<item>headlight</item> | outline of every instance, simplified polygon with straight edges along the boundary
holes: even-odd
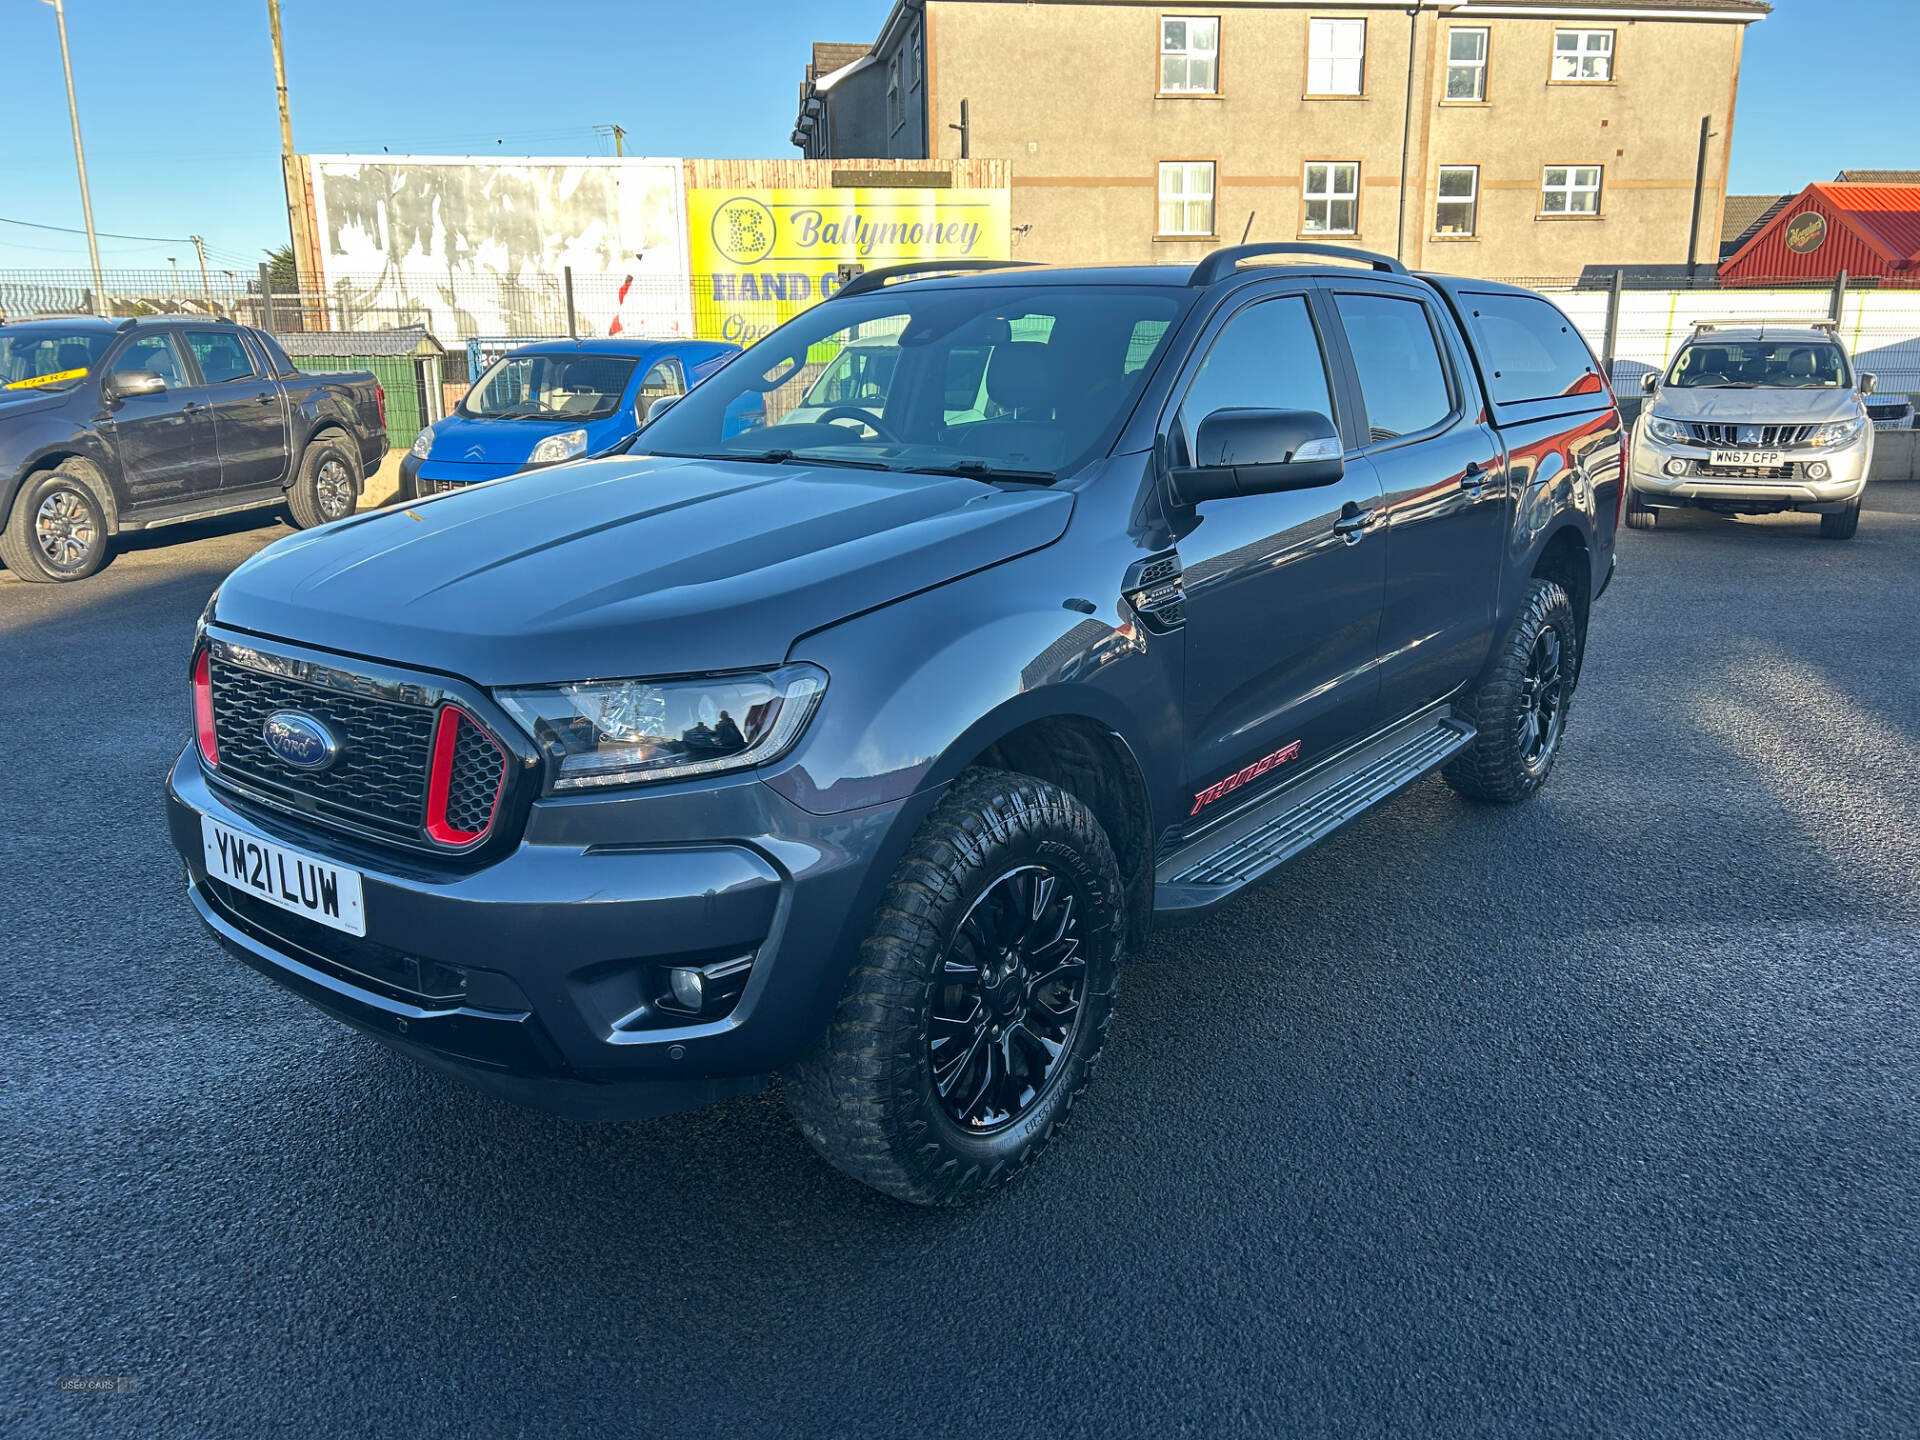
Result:
[[[1685,426],[1679,422],[1659,416],[1650,416],[1647,427],[1650,436],[1667,443],[1678,444],[1689,443],[1692,437]]]
[[[566,460],[582,453],[586,447],[587,435],[586,429],[576,429],[548,436],[540,440],[533,449],[529,463],[536,464],[550,463]]]
[[[678,779],[744,769],[776,759],[798,740],[828,682],[824,670],[797,663],[764,673],[731,675],[701,680],[617,680],[500,691],[496,697],[555,763],[555,790]]]
[[[430,457],[433,433],[431,425],[421,430],[410,447],[410,454],[414,457],[423,460]]]
[[[1867,422],[1862,416],[1850,420],[1832,423],[1819,427],[1808,437],[1807,444],[1814,447],[1833,447],[1847,444],[1861,434]]]

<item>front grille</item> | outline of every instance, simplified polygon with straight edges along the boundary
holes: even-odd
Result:
[[[1695,461],[1692,472],[1695,477],[1706,479],[1748,479],[1789,480],[1795,477],[1800,467],[1791,461],[1777,467],[1746,467],[1712,466],[1702,461]]]
[[[1787,448],[1804,444],[1814,427],[1810,425],[1748,425],[1689,422],[1689,429],[1696,443],[1726,448]],[[1758,440],[1744,438],[1743,432],[1758,431]]]
[[[478,482],[466,482],[447,479],[438,479],[421,476],[416,478],[416,488],[420,496],[457,491],[466,488],[468,484]]]
[[[445,822],[453,830],[473,835],[485,832],[491,823],[503,779],[504,755],[486,733],[460,711],[447,794]]]
[[[432,709],[351,694],[245,668],[217,658],[209,661],[214,717],[219,750],[218,774],[317,817],[338,821],[390,838],[417,842],[423,822],[434,714]],[[279,710],[299,710],[321,721],[340,743],[339,759],[323,771],[302,771],[284,763],[266,745],[261,733],[267,716]]]
[[[1868,416],[1876,421],[1894,420],[1904,418],[1909,414],[1909,406],[1905,403],[1868,405]]]

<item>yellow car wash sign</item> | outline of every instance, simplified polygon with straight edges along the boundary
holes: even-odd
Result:
[[[834,293],[839,266],[851,263],[868,268],[919,260],[1009,258],[1009,202],[1004,189],[847,189],[749,190],[689,190],[688,213],[696,331],[701,337],[748,345],[808,306]]]
[[[89,372],[87,368],[77,368],[9,382],[0,388],[12,390],[45,387],[85,378]]]

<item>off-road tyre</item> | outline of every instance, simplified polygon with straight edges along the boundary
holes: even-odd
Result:
[[[84,459],[73,456],[51,470],[31,476],[19,488],[4,527],[0,527],[0,559],[18,579],[31,583],[63,582],[83,579],[97,572],[107,561],[111,544],[102,496],[107,493],[105,480],[96,466]]]
[[[801,1132],[830,1163],[865,1184],[905,1202],[954,1206],[980,1199],[1028,1167],[1058,1132],[1101,1052],[1110,1023],[1126,926],[1122,877],[1107,836],[1086,806],[1066,792],[1031,776],[975,768],[962,774],[925,820],[890,881],[826,1036],[787,1076],[785,1098]],[[961,988],[950,979],[976,950],[977,913],[997,901],[997,889],[1036,875],[1053,875],[1059,888],[1046,892],[1056,907],[1062,894],[1074,896],[1076,953],[1083,964],[1076,1021],[1033,1098],[996,1129],[974,1128],[948,1111],[966,1102],[936,1089],[934,1045],[959,1043],[944,1037],[956,1022],[934,1018]],[[1007,1047],[1026,1044],[1008,1025]],[[983,998],[979,1013],[995,1014]]]
[[[1639,530],[1651,530],[1656,528],[1658,520],[1658,510],[1640,501],[1637,491],[1628,483],[1624,509],[1624,519],[1628,528]]]
[[[1822,513],[1820,517],[1820,535],[1824,538],[1841,540],[1853,538],[1858,528],[1862,502],[1856,497],[1845,509],[1838,512]]]
[[[1579,633],[1574,608],[1565,590],[1554,581],[1532,579],[1525,602],[1496,645],[1492,666],[1478,688],[1455,706],[1455,713],[1476,727],[1477,737],[1444,768],[1444,779],[1457,793],[1474,800],[1510,804],[1527,800],[1546,782],[1558,753],[1579,664]],[[1527,720],[1540,721],[1541,692],[1549,688],[1540,672],[1544,652],[1554,654],[1551,730],[1541,747]]]
[[[327,432],[311,440],[302,454],[295,480],[287,493],[287,508],[294,527],[305,530],[354,514],[361,487],[359,464],[351,449],[337,433]]]

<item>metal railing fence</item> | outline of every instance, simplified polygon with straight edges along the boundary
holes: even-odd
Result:
[[[479,366],[493,354],[490,337],[543,338],[609,335],[719,339],[749,343],[818,298],[816,278],[802,274],[661,276],[541,273],[513,277],[462,273],[429,278],[388,272],[336,277],[326,289],[281,290],[267,274],[222,270],[200,275],[181,271],[105,271],[103,294],[96,296],[91,271],[0,271],[0,314],[16,320],[42,314],[217,315],[280,332],[360,332],[420,324],[449,352],[448,389],[460,378],[461,359]],[[1787,282],[1726,288],[1706,272],[1690,281],[1667,266],[1614,271],[1592,267],[1575,276],[1502,278],[1548,295],[1568,313],[1609,366],[1621,395],[1636,395],[1640,375],[1666,364],[1698,320],[1832,318],[1861,369],[1877,373],[1882,391],[1920,393],[1920,275],[1897,282]]]

